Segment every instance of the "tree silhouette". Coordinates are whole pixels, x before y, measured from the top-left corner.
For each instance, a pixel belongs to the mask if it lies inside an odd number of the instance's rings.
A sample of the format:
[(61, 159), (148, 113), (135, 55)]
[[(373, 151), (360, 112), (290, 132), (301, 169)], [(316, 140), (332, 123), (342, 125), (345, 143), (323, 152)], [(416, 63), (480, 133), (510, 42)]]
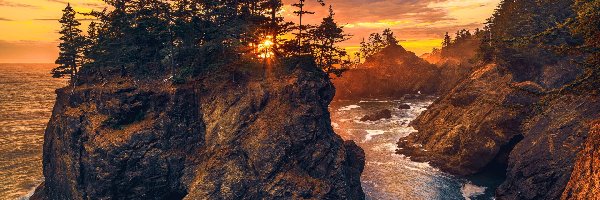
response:
[(58, 57), (55, 63), (59, 65), (59, 66), (51, 70), (52, 76), (58, 78), (63, 77), (66, 75), (70, 75), (71, 80), (73, 81), (80, 65), (81, 59), (81, 51), (84, 42), (81, 33), (82, 31), (78, 28), (81, 24), (75, 17), (76, 13), (68, 3), (66, 7), (63, 11), (63, 16), (59, 21), (61, 24), (61, 30), (58, 32), (62, 35), (60, 38), (61, 42), (59, 45), (60, 52)]
[(398, 45), (399, 42), (395, 36), (391, 29), (388, 28), (384, 30), (382, 35), (384, 39), (385, 46)]
[(368, 41), (367, 41), (363, 38), (359, 52), (360, 52), (362, 57), (366, 59), (376, 54), (385, 48), (389, 46), (393, 46), (398, 45), (398, 41), (393, 32), (389, 28), (384, 30), (382, 34), (378, 33), (371, 33), (369, 37)]
[(448, 32), (446, 32), (442, 43), (442, 47), (446, 47), (450, 46), (452, 41), (451, 37), (450, 37)]
[[(299, 32), (296, 36), (299, 49), (299, 53), (305, 53), (306, 51), (307, 44), (305, 44), (307, 38), (310, 37), (309, 35), (304, 33), (304, 32), (313, 27), (311, 27), (307, 25), (303, 25), (303, 21), (302, 20), (304, 15), (309, 14), (315, 14), (315, 12), (308, 11), (304, 10), (305, 2), (307, 0), (299, 0), (299, 2), (291, 5), (294, 7), (296, 7), (299, 9), (293, 12), (293, 13), (299, 17), (299, 24), (297, 28)], [(323, 6), (325, 5), (323, 0), (317, 0), (317, 2)]]
[[(116, 75), (146, 78), (165, 75), (179, 81), (199, 74), (218, 69), (236, 70), (236, 66), (250, 66), (246, 63), (258, 61), (257, 51), (259, 44), (269, 41), (273, 43), (270, 55), (288, 59), (302, 52), (304, 57), (318, 61), (328, 71), (341, 62), (341, 58), (346, 53), (335, 45), (347, 37), (333, 19), (333, 12), (318, 26), (305, 25), (303, 21), (304, 14), (313, 14), (304, 8), (306, 0), (302, 0), (296, 5), (301, 11), (293, 12), (301, 19), (300, 26), (292, 27), (293, 23), (284, 21), (283, 17), (279, 14), (282, 9), (282, 0), (166, 0), (102, 0), (110, 7), (100, 11), (93, 11), (85, 15), (97, 18), (90, 25), (85, 43), (74, 43), (75, 39), (70, 39), (71, 35), (78, 35), (81, 31), (77, 29), (75, 34), (68, 33), (65, 37), (60, 62), (65, 64), (52, 72), (59, 74), (76, 74), (78, 70), (69, 58), (81, 58), (84, 70), (83, 74), (91, 76), (99, 75), (88, 80), (105, 80), (106, 76)], [(296, 50), (285, 52), (285, 48), (279, 47), (285, 39), (278, 37), (292, 32), (297, 27), (296, 40), (284, 43), (283, 47), (292, 42)], [(73, 44), (86, 45), (81, 55), (70, 48)], [(69, 17), (74, 20), (75, 12), (71, 9)], [(316, 0), (320, 5), (324, 5), (323, 0)], [(64, 25), (71, 27), (78, 25), (78, 24)], [(240, 61), (247, 64), (239, 65)]]
[(335, 68), (335, 65), (342, 63), (342, 58), (346, 56), (347, 52), (343, 49), (337, 46), (338, 43), (348, 40), (350, 35), (344, 33), (343, 28), (337, 25), (334, 19), (335, 13), (330, 5), (329, 14), (326, 18), (325, 17), (319, 26), (309, 32), (311, 38), (314, 42), (313, 47), (313, 54), (316, 58), (317, 63), (325, 72), (334, 74), (340, 76), (344, 69)]

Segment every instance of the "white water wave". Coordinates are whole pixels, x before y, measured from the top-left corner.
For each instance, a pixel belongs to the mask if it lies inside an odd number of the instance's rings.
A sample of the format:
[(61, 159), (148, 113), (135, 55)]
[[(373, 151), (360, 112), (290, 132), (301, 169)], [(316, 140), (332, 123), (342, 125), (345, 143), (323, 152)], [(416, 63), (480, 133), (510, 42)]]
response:
[(360, 108), (360, 106), (358, 105), (348, 105), (350, 106), (345, 106), (341, 108), (338, 109), (338, 111), (348, 111), (353, 109)]
[(487, 188), (475, 185), (470, 182), (466, 182), (462, 187), (461, 190), (463, 197), (467, 200), (471, 200), (472, 197), (475, 197), (484, 194)]
[(373, 137), (378, 135), (382, 135), (386, 132), (382, 130), (364, 130), (368, 133), (367, 134), (365, 137), (365, 141), (369, 141), (372, 140)]

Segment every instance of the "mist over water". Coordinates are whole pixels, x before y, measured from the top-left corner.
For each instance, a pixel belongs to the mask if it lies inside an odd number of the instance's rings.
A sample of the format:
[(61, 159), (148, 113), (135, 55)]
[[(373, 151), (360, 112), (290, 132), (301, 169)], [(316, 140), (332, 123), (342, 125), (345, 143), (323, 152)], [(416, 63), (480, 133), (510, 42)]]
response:
[[(402, 155), (395, 154), (396, 143), (399, 139), (417, 131), (408, 125), (414, 119), (434, 101), (435, 97), (420, 96), (401, 100), (374, 100), (352, 101), (333, 101), (330, 107), (332, 119), (332, 125), (337, 133), (346, 140), (354, 140), (366, 153), (366, 164), (361, 179), (363, 188), (368, 199), (379, 200), (389, 200), (408, 199), (412, 200), (463, 199), (492, 199), (495, 188), (494, 184), (488, 185), (483, 184), (479, 185), (474, 184), (469, 180), (458, 178), (442, 172), (426, 163), (414, 162)], [(392, 111), (392, 118), (373, 122), (361, 122), (360, 119), (367, 114), (371, 114), (383, 109), (388, 109)], [(406, 110), (397, 108), (402, 104), (409, 104), (411, 108)]]
[(0, 64), (0, 199), (16, 199), (26, 195), (43, 180), (42, 169), (42, 150), (44, 130), (51, 115), (52, 108), (56, 97), (55, 89), (65, 86), (66, 80), (52, 78), (49, 72), (54, 64)]

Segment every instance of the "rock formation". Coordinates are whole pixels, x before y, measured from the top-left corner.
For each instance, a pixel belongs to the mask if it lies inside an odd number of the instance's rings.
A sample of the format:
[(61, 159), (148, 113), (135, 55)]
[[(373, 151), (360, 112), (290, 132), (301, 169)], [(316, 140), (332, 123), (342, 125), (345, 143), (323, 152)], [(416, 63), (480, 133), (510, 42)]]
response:
[(587, 200), (596, 200), (600, 199), (600, 132), (600, 121), (594, 121), (592, 127), (592, 129), (586, 140), (584, 148), (579, 154), (568, 184), (560, 199), (568, 200), (566, 199)]
[(323, 72), (295, 69), (292, 73), (266, 79), (233, 82), (229, 79), (206, 77), (180, 85), (174, 85), (167, 81), (135, 81), (129, 78), (111, 80), (104, 84), (85, 84), (71, 88), (59, 89), (56, 104), (45, 134), (44, 153), (43, 157), (45, 182), (37, 190), (32, 199), (365, 199), (360, 183), (360, 177), (364, 164), (364, 152), (350, 140), (345, 142), (332, 131), (328, 107), (336, 90)]
[(371, 114), (366, 115), (359, 120), (364, 122), (367, 121), (376, 121), (384, 119), (390, 119), (392, 116), (391, 111), (388, 109), (384, 109)]
[[(478, 68), (455, 88), (435, 102), (411, 124), (420, 131), (398, 141), (399, 148), (398, 153), (405, 154), (415, 161), (427, 161), (443, 170), (460, 175), (469, 175), (489, 170), (506, 175), (506, 179), (496, 192), (497, 199), (556, 199), (560, 198), (569, 180), (577, 154), (583, 145), (589, 130), (589, 121), (600, 117), (600, 98), (596, 92), (560, 90), (564, 85), (575, 80), (578, 68), (564, 63), (557, 64), (530, 71), (519, 71), (520, 77), (515, 77), (511, 71), (499, 65), (491, 64)], [(545, 72), (536, 75), (537, 71)]]
[(402, 104), (397, 108), (400, 109), (404, 109), (402, 110), (411, 109), (411, 106), (407, 104)]
[(385, 48), (380, 52), (369, 58), (356, 69), (352, 69), (346, 72), (340, 77), (332, 80), (338, 89), (335, 98), (340, 99), (379, 98), (394, 97), (398, 98), (406, 94), (415, 94), (419, 92), (426, 94), (432, 94), (438, 91), (440, 81), (439, 70), (435, 65), (431, 64), (415, 55), (414, 53), (407, 51), (400, 45), (393, 45)]

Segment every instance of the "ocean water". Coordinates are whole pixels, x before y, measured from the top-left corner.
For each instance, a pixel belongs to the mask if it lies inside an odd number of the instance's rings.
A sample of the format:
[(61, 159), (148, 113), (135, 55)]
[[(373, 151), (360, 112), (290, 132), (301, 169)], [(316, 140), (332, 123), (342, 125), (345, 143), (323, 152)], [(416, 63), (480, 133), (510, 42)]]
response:
[(51, 113), (55, 98), (55, 90), (66, 85), (66, 79), (53, 79), (49, 73), (54, 64), (0, 64), (0, 199), (17, 199), (27, 195), (43, 180), (42, 169), (42, 156), (43, 134)]
[[(493, 199), (494, 192), (501, 180), (487, 177), (481, 178), (459, 178), (443, 172), (425, 163), (414, 162), (404, 155), (395, 154), (396, 143), (399, 139), (417, 131), (408, 125), (436, 99), (431, 96), (421, 96), (395, 100), (334, 101), (330, 106), (332, 125), (337, 134), (346, 140), (353, 140), (365, 151), (366, 157), (365, 169), (361, 177), (362, 185), (368, 199), (377, 200), (430, 200)], [(362, 122), (358, 120), (367, 114), (374, 113), (383, 109), (388, 109), (392, 111), (392, 118), (373, 122)], [(411, 106), (409, 110), (397, 109), (402, 104), (407, 104)]]

